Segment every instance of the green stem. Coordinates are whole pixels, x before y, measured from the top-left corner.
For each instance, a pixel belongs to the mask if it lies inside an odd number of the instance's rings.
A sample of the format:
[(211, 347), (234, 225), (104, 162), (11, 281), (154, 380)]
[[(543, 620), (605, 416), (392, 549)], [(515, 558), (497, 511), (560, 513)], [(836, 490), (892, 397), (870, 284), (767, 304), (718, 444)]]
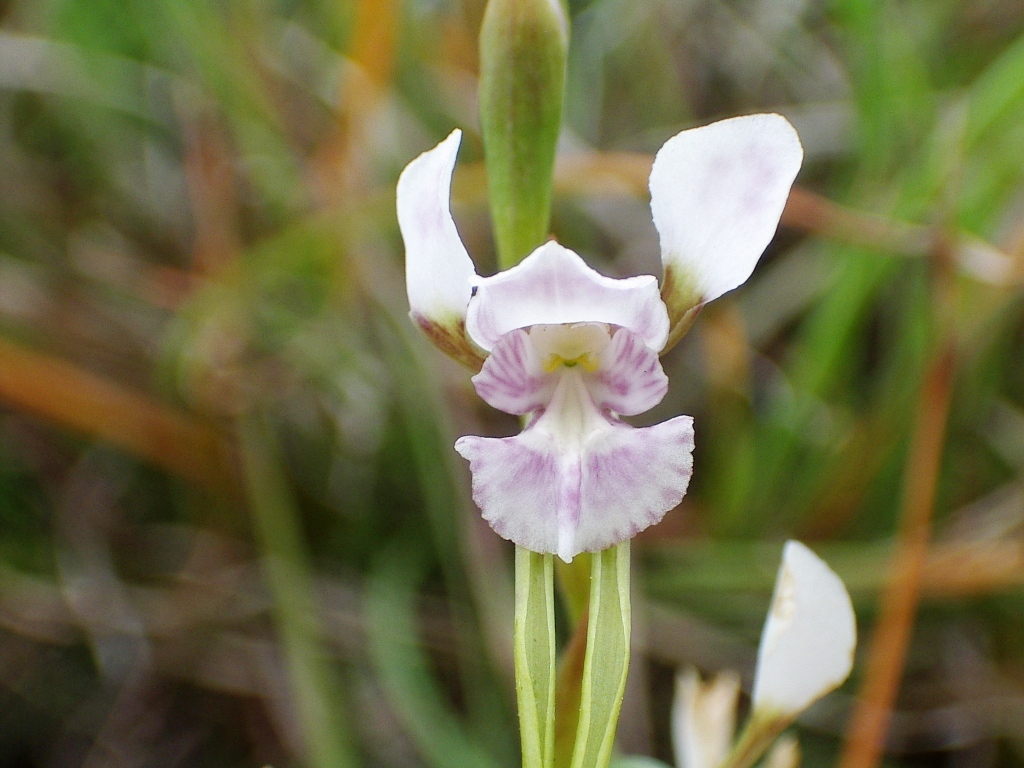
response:
[(767, 716), (754, 712), (748, 720), (741, 735), (724, 761), (719, 768), (752, 768), (791, 721), (791, 718), (781, 718)]
[(590, 587), (590, 578), (592, 553), (584, 552), (577, 555), (570, 564), (559, 559), (555, 561), (556, 584), (563, 599), (563, 604), (566, 609), (571, 623), (570, 630), (574, 632), (576, 626), (583, 616), (588, 604)]
[(581, 690), (581, 703), (571, 768), (605, 768), (610, 762), (618, 718), (624, 693), (629, 661), (631, 629), (630, 586), (630, 544), (628, 540), (592, 556), (591, 588), (589, 607), (587, 642)]
[(237, 421), (238, 438), (255, 535), (263, 553), (263, 565), (271, 595), (276, 622), (307, 751), (304, 762), (311, 768), (350, 768), (357, 764), (349, 739), (341, 727), (341, 697), (336, 685), (335, 674), (323, 645), (324, 632), (321, 624), (298, 514), (281, 466), (274, 433), (261, 415), (248, 414)]
[(523, 764), (523, 768), (550, 768), (554, 765), (555, 711), (555, 681), (554, 572), (552, 555), (539, 554), (517, 546), (515, 564), (515, 599), (514, 654)]

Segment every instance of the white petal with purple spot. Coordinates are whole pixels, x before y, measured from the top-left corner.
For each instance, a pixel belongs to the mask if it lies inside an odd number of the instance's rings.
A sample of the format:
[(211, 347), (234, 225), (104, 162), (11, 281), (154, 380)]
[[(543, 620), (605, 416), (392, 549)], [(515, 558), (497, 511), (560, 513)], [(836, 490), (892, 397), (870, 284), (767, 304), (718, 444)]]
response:
[(685, 282), (696, 292), (696, 303), (711, 301), (746, 281), (774, 234), (793, 183), (802, 162), (803, 150), (794, 128), (784, 117), (776, 114), (761, 114), (732, 118), (683, 132), (668, 140), (656, 155), (650, 178), (651, 204), (654, 222), (660, 235), (663, 262), (676, 280)]

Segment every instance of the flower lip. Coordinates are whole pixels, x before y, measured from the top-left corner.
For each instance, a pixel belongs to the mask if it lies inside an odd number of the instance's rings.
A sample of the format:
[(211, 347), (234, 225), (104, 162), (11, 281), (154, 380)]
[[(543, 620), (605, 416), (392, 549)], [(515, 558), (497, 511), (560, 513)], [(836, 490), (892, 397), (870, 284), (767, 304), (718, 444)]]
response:
[(652, 275), (618, 279), (605, 277), (588, 266), (578, 254), (550, 240), (538, 248), (518, 265), (490, 277), (477, 278), (475, 292), (470, 300), (466, 318), (466, 329), (473, 341), (486, 351), (492, 350), (501, 337), (515, 329), (543, 325), (559, 325), (594, 322), (623, 327), (639, 336), (648, 347), (658, 352), (664, 345), (668, 334), (668, 314), (660, 297), (657, 281)]
[(657, 521), (683, 498), (692, 467), (693, 431), (690, 417), (679, 417), (653, 427), (635, 429), (622, 422), (618, 416), (640, 414), (660, 402), (668, 386), (657, 354), (630, 330), (593, 322), (514, 329), (501, 338), (472, 382), (481, 398), (501, 411), (530, 417), (525, 431), (513, 438), (462, 437), (455, 447), (471, 464), (474, 498), (497, 533), (533, 551), (556, 553), (568, 562), (580, 551), (596, 551), (629, 537)]
[[(507, 438), (461, 437), (454, 448), (471, 463), (473, 498), (487, 521), (498, 534), (524, 548), (543, 553), (555, 553), (568, 562), (581, 551), (599, 551), (627, 539), (658, 521), (683, 498), (692, 470), (693, 431), (691, 417), (681, 416), (640, 430), (590, 414), (589, 425), (596, 425), (574, 450), (566, 450), (565, 435), (553, 430), (565, 419), (547, 410), (519, 435)], [(575, 382), (562, 380), (568, 386)]]

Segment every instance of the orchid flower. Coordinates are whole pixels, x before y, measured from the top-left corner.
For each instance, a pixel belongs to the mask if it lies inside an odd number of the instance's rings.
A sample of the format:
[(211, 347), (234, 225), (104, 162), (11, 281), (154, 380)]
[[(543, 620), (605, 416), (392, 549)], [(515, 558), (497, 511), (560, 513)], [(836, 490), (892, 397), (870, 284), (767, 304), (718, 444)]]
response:
[[(753, 764), (780, 732), (813, 703), (843, 683), (851, 672), (856, 641), (855, 615), (848, 592), (839, 577), (805, 545), (793, 540), (786, 542), (769, 612), (759, 646), (750, 715), (745, 732), (730, 753), (740, 686), (735, 673), (724, 672), (705, 684), (693, 669), (678, 674), (672, 717), (672, 733), (678, 768), (731, 768), (735, 765)], [(794, 766), (800, 761), (796, 743), (779, 741), (764, 764)]]
[(398, 218), (406, 249), (406, 279), (412, 318), (441, 350), (472, 367), (482, 367), (472, 380), (480, 397), (497, 409), (524, 417), (525, 429), (509, 438), (461, 437), (454, 447), (471, 465), (474, 500), (495, 532), (525, 548), (539, 553), (556, 553), (567, 562), (582, 551), (599, 551), (627, 539), (656, 522), (681, 501), (692, 473), (693, 419), (683, 415), (651, 427), (633, 428), (622, 419), (643, 413), (661, 401), (668, 387), (658, 354), (677, 338), (703, 304), (744, 283), (772, 238), (803, 156), (794, 128), (780, 115), (765, 114), (734, 118), (677, 134), (657, 152), (650, 179), (652, 213), (660, 237), (665, 276), (661, 291), (653, 275), (613, 280), (588, 267), (578, 254), (550, 240), (514, 267), (489, 277), (479, 276), (458, 234), (449, 206), (450, 184), (461, 136), (459, 130), (406, 166), (397, 185)]

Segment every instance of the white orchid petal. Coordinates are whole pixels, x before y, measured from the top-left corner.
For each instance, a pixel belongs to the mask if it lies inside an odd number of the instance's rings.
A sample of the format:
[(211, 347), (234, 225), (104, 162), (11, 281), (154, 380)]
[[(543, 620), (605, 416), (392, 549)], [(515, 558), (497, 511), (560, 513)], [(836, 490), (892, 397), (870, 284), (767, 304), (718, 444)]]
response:
[(595, 403), (618, 414), (629, 416), (644, 413), (660, 403), (668, 389), (668, 380), (662, 368), (658, 354), (647, 346), (634, 334), (621, 327), (616, 332), (608, 346), (602, 351), (598, 371), (588, 379), (588, 388)]
[(434, 148), (420, 155), (403, 170), (397, 185), (397, 206), (398, 220), (406, 251), (406, 281), (411, 313), (420, 325), (432, 324), (451, 329), (463, 320), (471, 295), (472, 283), (476, 276), (473, 263), (460, 238), (450, 211), (450, 192), (451, 180), (461, 139), (461, 131), (456, 130)]
[(752, 698), (753, 708), (775, 716), (794, 717), (846, 680), (852, 667), (856, 636), (855, 617), (848, 592), (839, 577), (819, 558), (804, 545), (792, 540), (786, 543), (769, 614), (761, 637)]
[(544, 371), (537, 351), (527, 331), (518, 329), (501, 338), (486, 360), (481, 371), (471, 379), (478, 395), (491, 406), (509, 414), (522, 415), (541, 409), (551, 400), (557, 379), (554, 375)]
[(682, 132), (667, 141), (655, 157), (650, 180), (652, 214), (661, 239), (662, 256), (667, 275), (686, 284), (696, 304), (712, 300), (744, 283), (773, 237), (794, 180), (802, 162), (803, 151), (795, 130), (784, 117), (774, 114), (758, 114), (729, 119)]
[(706, 683), (702, 681), (698, 671), (691, 667), (677, 674), (671, 717), (672, 738), (677, 768), (718, 768), (725, 760), (733, 740), (740, 687), (740, 675), (731, 671), (722, 672)]
[(470, 462), (474, 500), (496, 533), (534, 552), (555, 553), (568, 562), (581, 551), (599, 551), (625, 540), (658, 521), (683, 498), (692, 470), (693, 420), (684, 416), (642, 430), (611, 422), (590, 431), (578, 447), (567, 447), (565, 435), (547, 428), (544, 416), (514, 438), (460, 437), (455, 449)]
[(635, 428), (624, 425), (597, 434), (588, 444), (582, 471), (583, 511), (576, 534), (578, 551), (599, 551), (631, 538), (641, 531), (661, 521), (665, 514), (680, 503), (687, 489), (693, 466), (692, 452), (694, 447), (693, 418), (680, 416), (649, 427)]
[(470, 303), (466, 320), (466, 329), (472, 339), (485, 350), (491, 350), (501, 337), (514, 329), (532, 326), (593, 322), (617, 325), (636, 333), (650, 349), (660, 350), (667, 338), (668, 318), (655, 278), (651, 276), (615, 279), (604, 276), (589, 267), (577, 254), (552, 240), (538, 248), (515, 267), (478, 281), (476, 293)]
[(551, 553), (557, 550), (558, 534), (558, 496), (562, 480), (559, 454), (550, 435), (525, 431), (519, 435), (506, 438), (460, 437), (454, 448), (469, 462), (472, 475), (472, 495), (484, 518), (500, 536), (534, 552)]

